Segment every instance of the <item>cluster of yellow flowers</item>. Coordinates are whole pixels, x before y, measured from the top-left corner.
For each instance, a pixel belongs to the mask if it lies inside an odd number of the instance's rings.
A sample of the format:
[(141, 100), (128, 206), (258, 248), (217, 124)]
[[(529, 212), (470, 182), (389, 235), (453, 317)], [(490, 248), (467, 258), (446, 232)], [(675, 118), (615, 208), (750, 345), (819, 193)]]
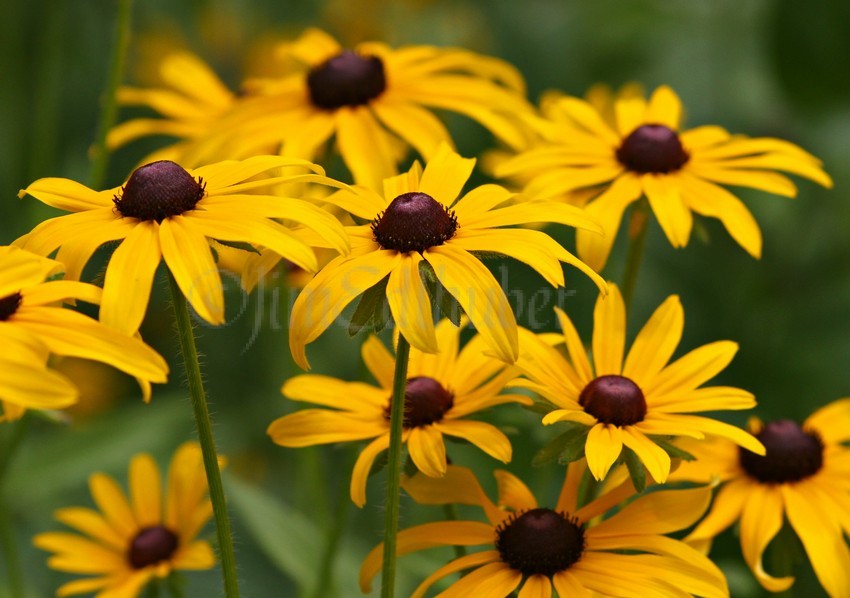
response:
[[(413, 593), (419, 597), (444, 577), (467, 571), (440, 596), (616, 596), (729, 596), (725, 575), (707, 556), (713, 537), (739, 520), (743, 558), (768, 591), (787, 590), (794, 578), (770, 576), (761, 557), (788, 517), (827, 594), (846, 597), (850, 591), (850, 450), (850, 399), (837, 400), (802, 422), (753, 420), (747, 432), (708, 414), (755, 407), (754, 395), (736, 387), (704, 386), (731, 362), (739, 345), (726, 339), (700, 346), (673, 360), (684, 331), (684, 309), (675, 294), (662, 301), (626, 351), (626, 321), (639, 261), (620, 286), (601, 277), (627, 209), (631, 217), (630, 246), (638, 251), (652, 214), (674, 248), (688, 245), (695, 214), (717, 218), (747, 253), (759, 258), (763, 239), (754, 218), (727, 186), (748, 187), (788, 197), (798, 192), (787, 173), (832, 186), (818, 159), (788, 141), (733, 135), (714, 125), (683, 130), (681, 101), (668, 86), (647, 95), (632, 86), (617, 94), (594, 92), (584, 99), (551, 91), (535, 107), (527, 99), (522, 75), (508, 63), (462, 49), (365, 43), (349, 50), (315, 28), (275, 49), (291, 70), (282, 77), (246, 80), (238, 92), (229, 90), (202, 61), (181, 51), (163, 58), (161, 89), (121, 88), (119, 102), (151, 109), (161, 116), (119, 123), (107, 137), (112, 150), (141, 137), (165, 134), (178, 140), (145, 158), (121, 186), (99, 191), (60, 177), (37, 180), (19, 193), (70, 213), (47, 220), (0, 252), (0, 336), (11, 350), (0, 357), (0, 396), (5, 420), (20, 418), (26, 409), (59, 409), (76, 402), (75, 386), (48, 366), (50, 353), (99, 360), (135, 376), (149, 401), (151, 383), (165, 382), (169, 366), (139, 338), (158, 267), (164, 261), (175, 295), (213, 326), (226, 323), (221, 268), (239, 268), (246, 290), (282, 259), (312, 274), (292, 306), (288, 345), (297, 364), (308, 370), (307, 348), (358, 298), (350, 329), (378, 332), (391, 322), (395, 353), (373, 334), (362, 343), (362, 359), (377, 384), (306, 373), (285, 381), (284, 396), (316, 405), (271, 421), (267, 434), (280, 446), (295, 447), (368, 440), (351, 474), (350, 500), (363, 507), (369, 478), (381, 453), (389, 451), (388, 533), (361, 565), (362, 591), (383, 567), (383, 595), (391, 595), (396, 555), (443, 545), (484, 547), (436, 569)], [(98, 510), (63, 508), (55, 517), (81, 534), (44, 532), (34, 539), (54, 569), (91, 576), (62, 585), (59, 595), (94, 592), (103, 597), (136, 597), (150, 580), (178, 569), (211, 568), (216, 561), (209, 543), (195, 539), (216, 505), (216, 457), (187, 444), (173, 458), (164, 499), (157, 465), (145, 454), (131, 461), (129, 500), (114, 480), (96, 473), (89, 482)], [(497, 469), (498, 499), (491, 501), (470, 469), (451, 463), (443, 437), (461, 438), (504, 464), (512, 459), (511, 441), (499, 427), (474, 419), (484, 409), (508, 403), (532, 408), (561, 433), (540, 450), (536, 461), (565, 469), (558, 500), (541, 504), (518, 477)], [(572, 315), (555, 308), (560, 334), (520, 328), (505, 291), (481, 259), (494, 254), (524, 262), (555, 288), (565, 286), (563, 263), (575, 267), (599, 286), (589, 345), (580, 338)], [(459, 113), (488, 129), (500, 145), (482, 161), (494, 182), (467, 189), (477, 161), (457, 154), (450, 133), (432, 109)], [(395, 532), (402, 446), (416, 470), (400, 477), (403, 488), (417, 503), (471, 505), (482, 508), (484, 520), (432, 522)], [(79, 281), (97, 248), (116, 240), (101, 288)], [(575, 255), (547, 233), (551, 223), (577, 229)], [(100, 305), (99, 322), (60, 305), (78, 300)], [(349, 174), (332, 179), (318, 163), (339, 155)], [(227, 517), (215, 509), (221, 545)], [(228, 597), (237, 594), (224, 562)], [(318, 260), (316, 249), (329, 250), (335, 257)], [(667, 536), (697, 526), (682, 540)], [(202, 460), (213, 491), (208, 501)]]

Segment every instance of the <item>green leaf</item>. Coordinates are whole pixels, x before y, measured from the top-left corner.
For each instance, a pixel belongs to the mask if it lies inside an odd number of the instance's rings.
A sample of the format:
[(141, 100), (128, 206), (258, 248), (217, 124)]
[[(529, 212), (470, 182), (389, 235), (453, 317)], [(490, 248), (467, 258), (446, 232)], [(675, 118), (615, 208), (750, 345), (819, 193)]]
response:
[(260, 252), (257, 248), (250, 244), (245, 242), (233, 241), (228, 241), (217, 239), (215, 240), (220, 244), (231, 248), (249, 252), (251, 253), (260, 254)]
[(564, 431), (549, 442), (537, 452), (532, 460), (532, 466), (538, 467), (556, 459), (563, 464), (578, 460), (584, 453), (584, 446), (589, 428), (577, 422), (564, 422), (558, 426)]
[(355, 336), (363, 329), (377, 333), (383, 330), (390, 317), (390, 313), (386, 295), (386, 291), (389, 275), (375, 285), (365, 291), (362, 295), (349, 324), (349, 336)]
[(624, 460), (633, 484), (638, 493), (643, 492), (646, 486), (646, 472), (643, 464), (635, 452), (631, 449), (627, 447), (623, 447), (623, 452)]
[(667, 453), (672, 458), (679, 458), (685, 461), (693, 461), (697, 458), (690, 453), (672, 444), (663, 438), (656, 436), (650, 436), (650, 439)]
[(431, 300), (432, 305), (436, 304), (439, 308), (442, 316), (448, 319), (456, 326), (460, 326), (461, 318), (464, 314), (464, 310), (454, 297), (448, 292), (437, 278), (431, 265), (427, 262), (423, 260), (419, 266), (421, 277)]
[(227, 480), (228, 498), (237, 518), (260, 549), (278, 569), (290, 577), (301, 587), (310, 587), (314, 580), (316, 567), (321, 555), (321, 543), (325, 536), (318, 527), (303, 513), (282, 502), (276, 497), (233, 476), (228, 476)]

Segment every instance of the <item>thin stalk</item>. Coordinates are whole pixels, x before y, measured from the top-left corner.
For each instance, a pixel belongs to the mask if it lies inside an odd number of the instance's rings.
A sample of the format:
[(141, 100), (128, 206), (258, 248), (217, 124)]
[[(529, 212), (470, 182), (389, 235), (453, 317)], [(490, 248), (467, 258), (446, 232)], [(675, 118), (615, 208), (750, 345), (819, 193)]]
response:
[(99, 189), (103, 185), (109, 160), (109, 153), (106, 146), (106, 140), (108, 132), (116, 122), (117, 116), (117, 91), (124, 73), (131, 29), (131, 17), (133, 0), (118, 0), (118, 12), (107, 85), (101, 100), (102, 105), (95, 140), (91, 150), (92, 160), (89, 177), (89, 183), (92, 189)]
[(396, 550), (399, 515), (400, 491), (400, 476), (402, 464), (402, 440), (405, 405), (405, 395), (410, 346), (403, 335), (399, 334), (396, 356), (390, 423), (390, 440), (388, 450), (388, 475), (385, 514), (385, 522), (381, 598), (390, 598), (394, 597), (396, 565)]
[(8, 586), (11, 598), (22, 598), (24, 594), (24, 585), (20, 559), (8, 504), (5, 499), (3, 479), (28, 430), (30, 420), (26, 412), (20, 420), (10, 425), (12, 429), (0, 453), (0, 542), (8, 576)]
[(168, 275), (170, 285), (178, 333), (195, 419), (215, 519), (225, 590), (227, 598), (238, 598), (239, 594), (235, 557), (229, 519), (214, 440), (211, 422), (204, 389), (192, 325), (186, 299), (170, 271)]
[(621, 289), (626, 311), (629, 308), (634, 292), (644, 250), (649, 215), (646, 200), (642, 200), (632, 209), (628, 232), (629, 242)]
[[(350, 510), (351, 504), (348, 483), (339, 483), (332, 523), (329, 527), (318, 575), (315, 591), (311, 594), (313, 598), (322, 598), (331, 594), (333, 579), (333, 566)], [(350, 466), (344, 469), (349, 471)]]

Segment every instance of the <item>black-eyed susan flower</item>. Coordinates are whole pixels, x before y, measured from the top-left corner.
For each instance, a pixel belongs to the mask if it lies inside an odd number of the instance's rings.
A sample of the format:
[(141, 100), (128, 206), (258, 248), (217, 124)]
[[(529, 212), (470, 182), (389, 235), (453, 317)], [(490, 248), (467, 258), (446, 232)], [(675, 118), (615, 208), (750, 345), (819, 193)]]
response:
[[(139, 339), (120, 333), (81, 313), (61, 307), (61, 303), (79, 300), (95, 304), (101, 301), (101, 289), (92, 285), (68, 280), (46, 280), (63, 270), (62, 264), (13, 246), (2, 246), (0, 250), (0, 338), (8, 348), (4, 357), (20, 365), (19, 373), (3, 381), (11, 385), (19, 384), (18, 391), (25, 391), (27, 385), (37, 386), (36, 380), (23, 381), (22, 376), (31, 369), (44, 372), (45, 389), (62, 387), (60, 375), (44, 370), (47, 354), (77, 357), (103, 362), (137, 378), (147, 401), (150, 397), (150, 384), (167, 382), (168, 366), (161, 356)], [(31, 402), (26, 400), (23, 394), (0, 394), (0, 399), (19, 405), (13, 412), (18, 416), (21, 408), (54, 408), (64, 406), (71, 397), (61, 391), (59, 401), (48, 404), (30, 396)]]
[[(403, 440), (416, 467), (430, 477), (444, 475), (447, 466), (444, 436), (463, 438), (503, 463), (511, 460), (511, 445), (506, 436), (491, 424), (467, 419), (471, 415), (492, 406), (508, 402), (529, 403), (529, 398), (518, 395), (499, 394), (506, 382), (515, 375), (505, 364), (484, 354), (486, 347), (480, 335), (473, 338), (460, 350), (459, 345), (460, 329), (445, 319), (436, 326), (437, 355), (411, 350), (406, 386)], [(372, 439), (357, 459), (351, 479), (351, 499), (359, 506), (365, 505), (367, 477), (376, 457), (389, 446), (394, 359), (378, 338), (372, 335), (362, 346), (362, 358), (380, 386), (358, 382), (347, 382), (326, 376), (314, 375), (296, 376), (285, 383), (281, 391), (290, 399), (309, 402), (332, 409), (307, 409), (276, 419), (267, 430), (273, 441), (282, 446), (300, 447), (339, 442)]]
[(522, 328), (520, 357), (516, 365), (528, 379), (519, 379), (511, 384), (533, 390), (555, 406), (543, 419), (543, 423), (574, 422), (584, 427), (586, 439), (584, 452), (591, 472), (597, 480), (602, 480), (625, 448), (634, 452), (655, 480), (662, 484), (670, 474), (670, 455), (655, 440), (683, 436), (701, 439), (707, 434), (724, 437), (750, 450), (763, 454), (765, 448), (751, 435), (736, 427), (695, 413), (720, 410), (753, 408), (755, 401), (752, 393), (733, 387), (700, 387), (725, 368), (737, 352), (738, 345), (730, 341), (719, 341), (702, 346), (669, 363), (681, 339), (684, 326), (684, 312), (677, 295), (670, 296), (658, 307), (639, 333), (625, 357), (626, 313), (622, 297), (616, 285), (609, 283), (608, 297), (599, 296), (595, 307), (591, 362), (572, 322), (563, 311), (556, 308), (569, 360), (547, 341)]
[(499, 176), (522, 176), (527, 182), (522, 191), (531, 197), (554, 198), (577, 190), (594, 189), (599, 193), (588, 205), (588, 213), (599, 220), (604, 230), (604, 236), (577, 233), (578, 256), (599, 271), (605, 265), (626, 207), (645, 195), (663, 231), (673, 247), (685, 247), (689, 241), (694, 213), (719, 219), (738, 244), (756, 258), (761, 255), (762, 239), (758, 225), (743, 203), (723, 186), (743, 186), (791, 197), (798, 193), (795, 184), (782, 173), (789, 173), (810, 179), (826, 187), (831, 187), (832, 181), (822, 168), (819, 160), (792, 143), (772, 138), (751, 138), (730, 134), (719, 126), (703, 126), (680, 132), (682, 108), (679, 98), (668, 86), (658, 87), (648, 101), (633, 94), (618, 99), (614, 106), (616, 124), (606, 122), (604, 115), (587, 101), (567, 96), (551, 99), (545, 118), (526, 120), (546, 141), (501, 164), (497, 169)]
[(765, 550), (787, 520), (801, 541), (819, 581), (828, 594), (834, 598), (846, 596), (850, 587), (850, 553), (845, 535), (850, 533), (850, 449), (845, 445), (850, 438), (850, 397), (836, 401), (816, 411), (801, 424), (791, 420), (778, 420), (764, 423), (753, 417), (749, 429), (766, 448), (766, 455), (758, 455), (721, 439), (706, 443), (679, 443), (698, 459), (684, 464), (674, 475), (675, 479), (700, 481), (718, 478), (722, 485), (707, 516), (685, 540), (704, 546), (733, 523), (739, 522), (741, 547), (747, 564), (763, 587), (772, 592), (783, 592), (793, 584), (794, 577), (774, 577), (765, 570), (762, 560)]
[(58, 589), (57, 595), (62, 596), (95, 592), (98, 598), (135, 598), (153, 578), (166, 578), (174, 570), (205, 570), (215, 566), (215, 557), (209, 542), (195, 539), (212, 515), (212, 507), (208, 498), (200, 448), (195, 443), (186, 443), (178, 448), (172, 459), (164, 489), (157, 464), (149, 454), (138, 454), (131, 461), (129, 471), (129, 499), (114, 479), (100, 472), (89, 477), (89, 487), (97, 509), (82, 507), (70, 507), (57, 510), (54, 515), (57, 520), (79, 532), (50, 532), (37, 535), (33, 540), (36, 546), (52, 553), (47, 566), (56, 570), (89, 577), (68, 582)]
[[(127, 86), (119, 88), (116, 98), (118, 103), (125, 106), (141, 106), (151, 108), (163, 118), (135, 118), (120, 124), (108, 132), (107, 145), (109, 149), (115, 149), (141, 137), (153, 135), (164, 135), (181, 140), (147, 156), (146, 163), (166, 159), (190, 166), (201, 166), (191, 156), (192, 140), (207, 134), (231, 107), (235, 101), (235, 95), (202, 60), (193, 54), (184, 50), (168, 52), (157, 64), (160, 86), (150, 89)], [(220, 156), (221, 160), (234, 156)]]
[[(459, 49), (416, 45), (394, 49), (377, 42), (359, 44), (355, 49), (345, 49), (325, 32), (311, 28), (295, 41), (282, 44), (279, 51), (284, 61), (297, 65), (287, 76), (249, 80), (229, 113), (214, 122), (205, 137), (193, 139), (186, 152), (201, 163), (226, 158), (242, 158), (282, 146), (283, 155), (314, 159), (332, 139), (357, 183), (379, 188), (383, 179), (397, 173), (397, 164), (411, 146), (428, 160), (441, 142), (452, 142), (447, 129), (430, 109), (446, 110), (467, 116), (490, 130), (497, 138), (518, 149), (525, 141), (514, 114), (532, 110), (524, 98), (524, 81), (516, 69), (503, 61)], [(183, 106), (173, 101), (168, 105), (172, 113)], [(160, 132), (161, 127), (151, 125), (150, 133)], [(145, 128), (140, 122), (135, 130)]]
[(474, 326), (501, 359), (512, 363), (518, 354), (516, 320), (501, 286), (475, 253), (500, 254), (527, 263), (555, 287), (565, 284), (561, 261), (581, 269), (604, 289), (604, 280), (544, 232), (510, 227), (531, 222), (551, 222), (598, 231), (595, 223), (575, 207), (556, 202), (520, 203), (499, 207), (514, 195), (499, 185), (481, 185), (458, 198), (474, 167), (475, 159), (464, 159), (444, 144), (422, 171), (417, 162), (408, 172), (385, 180), (382, 194), (361, 186), (337, 192), (325, 199), (369, 223), (347, 228), (352, 244), (352, 255), (335, 258), (305, 287), (293, 306), (289, 343), (295, 361), (306, 370), (308, 366), (304, 346), (317, 338), (350, 302), (375, 285), (386, 283), (386, 297), (395, 325), (414, 348), (427, 352), (437, 351), (431, 301), (419, 272), (428, 268), (465, 311)]
[[(18, 242), (28, 249), (45, 256), (58, 248), (57, 259), (65, 263), (68, 276), (76, 278), (97, 248), (108, 241), (121, 240), (106, 269), (100, 319), (111, 327), (131, 333), (137, 330), (144, 318), (154, 276), (160, 261), (164, 261), (180, 288), (200, 317), (216, 326), (225, 322), (222, 283), (209, 240), (243, 242), (267, 248), (306, 270), (315, 271), (318, 265), (311, 247), (293, 233), (290, 226), (272, 220), (278, 218), (311, 229), (326, 245), (347, 253), (348, 239), (338, 220), (314, 205), (299, 199), (254, 193), (260, 188), (294, 179), (332, 182), (321, 175), (322, 169), (310, 163), (276, 156), (259, 156), (242, 161), (227, 161), (189, 170), (167, 160), (150, 163), (136, 169), (122, 187), (97, 192), (68, 179), (42, 178), (21, 191), (55, 207), (77, 213), (46, 220)], [(288, 174), (295, 168), (318, 174)], [(273, 176), (280, 167), (288, 170), (287, 176)]]
[[(411, 596), (421, 598), (433, 584), (454, 573), (469, 571), (438, 596), (449, 598), (503, 598), (518, 590), (519, 598), (550, 598), (555, 590), (560, 597), (601, 595), (622, 598), (687, 596), (720, 597), (729, 595), (724, 575), (706, 557), (684, 543), (663, 535), (690, 527), (708, 507), (712, 490), (708, 486), (685, 490), (664, 490), (644, 494), (605, 519), (611, 508), (622, 504), (635, 493), (628, 481), (580, 508), (576, 501), (583, 464), (571, 463), (555, 507), (541, 507), (525, 483), (506, 471), (496, 471), (499, 495), (495, 504), (486, 495), (471, 470), (453, 465), (441, 480), (415, 476), (404, 482), (404, 489), (420, 504), (468, 504), (482, 507), (488, 521), (448, 521), (423, 524), (401, 531), (398, 536), (398, 555), (440, 546), (486, 546), (490, 548), (457, 558), (430, 575)], [(381, 545), (368, 554), (360, 570), (360, 589), (368, 593), (372, 579), (382, 565)]]

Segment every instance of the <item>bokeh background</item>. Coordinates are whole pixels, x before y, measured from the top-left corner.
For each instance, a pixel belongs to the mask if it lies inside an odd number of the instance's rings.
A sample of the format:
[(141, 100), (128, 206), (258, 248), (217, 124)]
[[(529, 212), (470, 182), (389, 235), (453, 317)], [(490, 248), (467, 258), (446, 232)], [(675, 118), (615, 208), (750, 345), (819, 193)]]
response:
[[(532, 100), (551, 87), (581, 96), (592, 83), (671, 85), (686, 103), (688, 125), (719, 124), (734, 132), (790, 139), (822, 158), (836, 185), (830, 192), (801, 180), (799, 198), (792, 200), (742, 190), (740, 194), (764, 229), (764, 258), (755, 262), (713, 221), (702, 221), (686, 250), (672, 250), (653, 221), (629, 326), (632, 335), (667, 295), (680, 293), (687, 316), (682, 351), (713, 340), (732, 339), (742, 344), (737, 358), (715, 382), (743, 387), (757, 394), (760, 417), (801, 419), (819, 406), (850, 393), (850, 172), (846, 155), (850, 129), (850, 80), (845, 69), (850, 50), (850, 4), (840, 0), (801, 3), (793, 0), (598, 0), (591, 2), (556, 0), (189, 0), (136, 2), (127, 82), (150, 82), (152, 57), (176, 45), (196, 51), (235, 89), (244, 74), (274, 71), (262, 53), (275, 38), (296, 36), (307, 26), (323, 27), (347, 44), (377, 38), (393, 44), (458, 45), (508, 60), (524, 73)], [(246, 297), (232, 280), (228, 285), (228, 324), (220, 329), (198, 327), (219, 450), (229, 457), (225, 481), (231, 505), (244, 596), (316, 596), (327, 539), (338, 537), (338, 552), (325, 596), (359, 596), (355, 575), (361, 559), (381, 539), (383, 475), (371, 480), (368, 505), (360, 511), (349, 503), (346, 490), (357, 446), (288, 450), (271, 444), (264, 430), (273, 419), (295, 408), (279, 395), (280, 384), (295, 371), (286, 351), (285, 324), (288, 298), (270, 289)], [(56, 212), (31, 199), (17, 200), (17, 190), (43, 175), (85, 180), (113, 38), (116, 3), (105, 0), (5, 0), (0, 34), (0, 242), (8, 243)], [(0, 489), (9, 509), (26, 573), (27, 596), (44, 597), (69, 578), (46, 568), (46, 555), (30, 545), (32, 534), (61, 527), (50, 516), (60, 506), (91, 505), (85, 481), (93, 471), (105, 471), (125, 482), (129, 457), (143, 450), (154, 454), (164, 469), (175, 446), (194, 437), (190, 405), (181, 376), (164, 279), (161, 275), (142, 335), (172, 363), (172, 383), (156, 389), (152, 404), (143, 405), (135, 385), (112, 370), (69, 359), (56, 364), (82, 387), (84, 398), (63, 423), (35, 420)], [(551, 305), (564, 306), (588, 339), (595, 289), (575, 271), (568, 272), (567, 290), (557, 294), (523, 266), (492, 262), (492, 269), (510, 286), (521, 323), (552, 327)], [(507, 467), (525, 478), (543, 501), (555, 499), (563, 470), (555, 465), (532, 470), (529, 459), (556, 430), (541, 428), (535, 414), (508, 406), (488, 416), (511, 432), (515, 460)], [(362, 338), (349, 339), (344, 327), (334, 328), (310, 348), (314, 371), (354, 380), (366, 376), (358, 354)], [(744, 564), (732, 530), (718, 540), (713, 554), (728, 575), (733, 596), (763, 596)], [(435, 551), (401, 559), (401, 596), (451, 555)], [(449, 121), (461, 153), (475, 156), (493, 145), (487, 131), (458, 118)], [(120, 184), (143, 155), (163, 139), (123, 147), (111, 160), (108, 185)], [(488, 489), (493, 462), (462, 445), (449, 447), (454, 461), (474, 466)], [(188, 574), (189, 597), (220, 595), (219, 572)], [(823, 594), (804, 561), (792, 595), (809, 597)], [(402, 526), (442, 516), (440, 510), (403, 503)], [(605, 274), (615, 281), (622, 275), (622, 241)], [(85, 271), (92, 281), (103, 280), (97, 264)], [(0, 443), (11, 435), (7, 425), (0, 428)], [(8, 591), (0, 567), (0, 597)]]

